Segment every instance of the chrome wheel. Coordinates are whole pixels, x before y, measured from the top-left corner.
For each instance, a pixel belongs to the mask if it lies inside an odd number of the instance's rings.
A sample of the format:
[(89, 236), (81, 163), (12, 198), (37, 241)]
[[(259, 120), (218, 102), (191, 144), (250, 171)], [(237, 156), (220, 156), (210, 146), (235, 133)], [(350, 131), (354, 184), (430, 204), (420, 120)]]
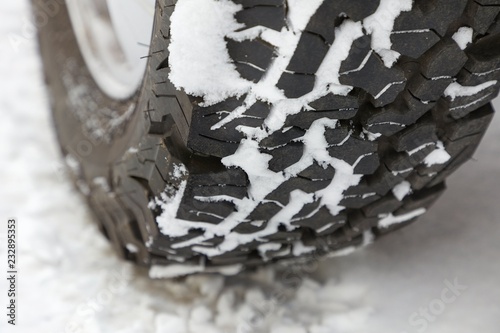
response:
[(139, 87), (142, 81), (146, 67), (154, 18), (155, 0), (66, 0), (68, 9), (81, 52), (88, 67), (94, 79), (103, 92), (115, 99), (125, 99), (133, 95)]

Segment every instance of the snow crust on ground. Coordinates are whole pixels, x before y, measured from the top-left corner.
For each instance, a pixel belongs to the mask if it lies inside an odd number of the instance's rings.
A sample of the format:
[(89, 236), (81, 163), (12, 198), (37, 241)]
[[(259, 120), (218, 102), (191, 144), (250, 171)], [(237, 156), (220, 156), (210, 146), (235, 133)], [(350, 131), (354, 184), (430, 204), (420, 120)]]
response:
[[(499, 209), (497, 192), (500, 187), (500, 117), (496, 118), (476, 156), (477, 162), (470, 163), (449, 180), (449, 189), (440, 202), (415, 224), (380, 240), (366, 250), (343, 257), (317, 262), (282, 276), (272, 269), (265, 269), (255, 274), (232, 277), (201, 276), (169, 281), (150, 280), (145, 273), (115, 258), (110, 246), (94, 225), (83, 200), (71, 186), (64, 163), (58, 153), (33, 35), (29, 33), (28, 1), (2, 1), (0, 5), (0, 68), (1, 86), (0, 105), (2, 117), (0, 124), (0, 250), (0, 271), (5, 273), (5, 220), (15, 216), (19, 222), (19, 321), (17, 327), (8, 326), (1, 312), (0, 333), (43, 333), (75, 332), (94, 333), (242, 333), (248, 322), (262, 323), (247, 332), (336, 333), (350, 332), (381, 333), (423, 332), (432, 333), (497, 333), (500, 315), (500, 300), (498, 255), (500, 248)], [(441, 301), (442, 293), (456, 280), (466, 287), (449, 303)], [(0, 307), (6, 305), (5, 278), (0, 278)], [(16, 50), (12, 45), (11, 38), (21, 38)]]

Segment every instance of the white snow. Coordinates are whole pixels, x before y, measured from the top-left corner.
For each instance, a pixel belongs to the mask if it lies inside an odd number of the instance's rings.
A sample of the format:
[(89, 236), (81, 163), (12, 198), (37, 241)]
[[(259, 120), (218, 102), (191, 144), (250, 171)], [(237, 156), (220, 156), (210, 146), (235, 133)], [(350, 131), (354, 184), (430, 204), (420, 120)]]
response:
[(363, 128), (363, 132), (366, 136), (369, 141), (374, 141), (383, 135), (380, 133), (373, 133)]
[(270, 251), (278, 251), (282, 246), (282, 244), (280, 243), (275, 243), (269, 242), (258, 246), (258, 250), (261, 255), (265, 258), (266, 258), (266, 253)]
[(408, 195), (412, 193), (412, 190), (411, 185), (408, 181), (404, 181), (397, 185), (396, 185), (392, 191), (395, 197), (400, 201), (401, 201)]
[(65, 162), (69, 169), (76, 175), (80, 174), (81, 170), (81, 167), (79, 162), (73, 155), (69, 154), (68, 153), (65, 157)]
[(350, 255), (356, 252), (357, 250), (357, 248), (353, 246), (349, 246), (349, 247), (344, 248), (327, 254), (327, 257), (330, 258), (341, 257)]
[(472, 43), (473, 33), (473, 29), (469, 27), (462, 27), (457, 30), (457, 31), (452, 37), (462, 50), (466, 49), (468, 44)]
[(306, 27), (310, 19), (315, 13), (324, 0), (310, 0), (306, 1), (302, 0), (287, 0), (288, 12), (289, 27), (296, 33), (301, 33)]
[(382, 215), (381, 214), (380, 219), (378, 225), (378, 226), (382, 228), (386, 228), (392, 226), (392, 225), (401, 223), (409, 221), (412, 219), (424, 214), (427, 210), (423, 208), (421, 208), (411, 212), (401, 215), (396, 216), (392, 214)]
[(446, 150), (442, 141), (438, 141), (436, 145), (436, 149), (432, 152), (424, 159), (424, 163), (429, 167), (433, 166), (434, 165), (443, 164), (449, 161), (451, 157), (451, 156)]
[(172, 176), (179, 179), (185, 175), (187, 174), (187, 170), (185, 166), (181, 164), (174, 164), (174, 170)]
[(156, 207), (158, 204), (162, 210), (162, 215), (156, 218), (160, 231), (165, 234), (173, 237), (186, 235), (189, 230), (196, 225), (196, 222), (185, 221), (185, 223), (175, 223), (178, 208), (185, 190), (186, 182), (182, 182), (180, 188), (175, 193), (173, 197), (168, 196), (166, 191), (162, 193), (161, 197), (150, 203), (150, 208)]
[(363, 26), (372, 37), (372, 49), (381, 56), (386, 66), (390, 68), (396, 62), (400, 55), (399, 53), (391, 49), (392, 44), (390, 37), (393, 30), (395, 20), (402, 12), (412, 10), (413, 0), (381, 0), (377, 11), (363, 20)]
[(108, 182), (106, 178), (104, 177), (97, 177), (92, 180), (92, 182), (93, 184), (101, 188), (104, 192), (108, 192), (110, 191), (110, 187)]
[(133, 244), (129, 243), (130, 244), (126, 244), (126, 247), (129, 252), (133, 253), (137, 253), (139, 250), (137, 246)]
[(300, 256), (304, 254), (310, 253), (316, 250), (316, 247), (312, 246), (308, 246), (304, 245), (302, 241), (296, 241), (298, 242), (294, 242), (292, 252), (294, 256)]
[[(177, 2), (174, 13), (171, 18), (171, 28), (172, 42), (169, 48), (170, 80), (190, 94), (203, 97), (206, 104), (214, 104), (232, 96), (241, 96), (250, 86), (249, 82), (241, 78), (235, 67), (231, 62), (226, 46), (225, 37), (229, 32), (233, 32), (243, 27), (232, 16), (243, 7), (228, 0), (215, 1), (211, 0), (186, 0)], [(203, 20), (203, 25), (199, 21), (201, 16)], [(220, 80), (222, 76), (226, 80)], [(185, 29), (186, 25), (190, 29)]]
[(172, 278), (186, 275), (190, 274), (199, 273), (204, 271), (204, 265), (192, 266), (185, 264), (177, 264), (179, 265), (159, 266), (155, 266), (157, 265), (152, 266), (149, 270), (149, 276), (152, 278)]
[(497, 84), (496, 79), (491, 81), (485, 82), (476, 86), (463, 86), (457, 82), (452, 83), (445, 89), (444, 96), (450, 97), (453, 102), (457, 97), (466, 97), (475, 95), (484, 90), (488, 88)]
[[(30, 27), (28, 1), (2, 1), (0, 5), (0, 77), (9, 79), (1, 83), (0, 107), (3, 117), (0, 123), (0, 190), (0, 219), (17, 216), (19, 227), (19, 322), (15, 328), (0, 320), (0, 333), (26, 332), (51, 333), (57, 332), (114, 333), (194, 333), (251, 332), (266, 333), (287, 328), (290, 332), (304, 330), (309, 333), (344, 333), (417, 332), (420, 326), (412, 326), (409, 318), (422, 307), (427, 308), (431, 300), (438, 299), (446, 285), (442, 281), (456, 279), (469, 288), (439, 315), (426, 326), (426, 333), (497, 333), (500, 292), (498, 285), (500, 267), (491, 264), (498, 261), (498, 245), (500, 241), (498, 191), (500, 178), (496, 176), (499, 164), (500, 118), (496, 118), (477, 154), (478, 161), (465, 166), (448, 182), (449, 190), (438, 204), (415, 224), (379, 240), (367, 250), (307, 265), (305, 271), (295, 267), (282, 267), (285, 272), (269, 268), (250, 274), (227, 278), (207, 275), (167, 281), (149, 279), (142, 269), (135, 269), (115, 256), (111, 247), (95, 226), (85, 203), (61, 170), (52, 167), (61, 162), (41, 76), (41, 69)], [(5, 230), (0, 222), (0, 257), (5, 258)], [(0, 281), (0, 304), (6, 304), (6, 283), (4, 277)], [(5, 273), (5, 261), (1, 260), (0, 269)], [(10, 41), (17, 38), (16, 48)]]

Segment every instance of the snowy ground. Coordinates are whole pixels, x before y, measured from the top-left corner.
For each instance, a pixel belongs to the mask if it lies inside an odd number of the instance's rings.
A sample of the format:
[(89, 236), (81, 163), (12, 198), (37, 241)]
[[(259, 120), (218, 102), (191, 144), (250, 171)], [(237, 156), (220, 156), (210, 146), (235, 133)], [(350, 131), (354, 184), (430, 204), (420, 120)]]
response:
[[(145, 274), (116, 259), (108, 245), (94, 227), (90, 213), (65, 176), (58, 154), (40, 73), (40, 65), (33, 36), (29, 31), (27, 1), (2, 1), (0, 5), (0, 67), (1, 89), (0, 108), (3, 118), (0, 124), (0, 194), (1, 244), (0, 309), (0, 332), (69, 332), (156, 333), (213, 332), (334, 333), (338, 332), (395, 333), (411, 332), (497, 333), (500, 322), (500, 267), (498, 259), (500, 251), (500, 206), (497, 192), (500, 186), (500, 117), (496, 118), (475, 158), (450, 179), (448, 191), (436, 206), (417, 223), (385, 238), (365, 250), (343, 258), (331, 259), (308, 267), (307, 271), (287, 272), (279, 278), (269, 269), (258, 274), (229, 279), (201, 276), (179, 281), (150, 281)], [(16, 217), (19, 222), (19, 273), (18, 326), (6, 326), (5, 227), (8, 217)]]

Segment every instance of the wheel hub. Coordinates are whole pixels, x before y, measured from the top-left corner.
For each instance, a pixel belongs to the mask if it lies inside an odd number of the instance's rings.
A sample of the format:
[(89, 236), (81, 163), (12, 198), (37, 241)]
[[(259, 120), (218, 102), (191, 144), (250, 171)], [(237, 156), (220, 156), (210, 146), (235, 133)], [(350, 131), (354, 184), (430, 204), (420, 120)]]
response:
[(125, 99), (131, 97), (138, 89), (142, 81), (146, 67), (154, 19), (155, 0), (66, 0), (67, 6), (80, 49), (89, 70), (100, 89), (109, 96), (116, 99)]

